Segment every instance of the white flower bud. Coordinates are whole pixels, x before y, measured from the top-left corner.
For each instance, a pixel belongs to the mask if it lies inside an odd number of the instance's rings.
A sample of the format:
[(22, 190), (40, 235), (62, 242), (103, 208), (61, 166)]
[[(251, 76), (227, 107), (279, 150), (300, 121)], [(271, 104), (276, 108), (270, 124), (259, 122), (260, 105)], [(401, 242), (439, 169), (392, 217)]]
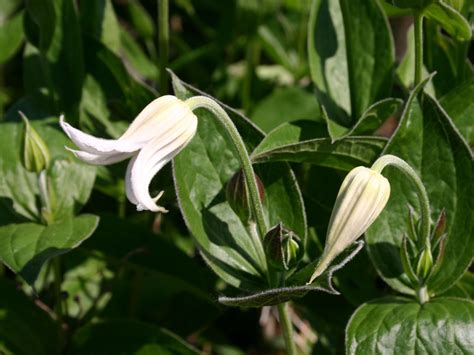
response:
[(309, 282), (310, 283), (327, 269), (336, 256), (348, 247), (364, 233), (380, 214), (388, 201), (390, 193), (390, 185), (387, 179), (378, 172), (369, 168), (363, 167), (356, 167), (347, 175), (342, 184), (337, 197), (331, 216), (328, 228), (325, 249), (315, 270)]

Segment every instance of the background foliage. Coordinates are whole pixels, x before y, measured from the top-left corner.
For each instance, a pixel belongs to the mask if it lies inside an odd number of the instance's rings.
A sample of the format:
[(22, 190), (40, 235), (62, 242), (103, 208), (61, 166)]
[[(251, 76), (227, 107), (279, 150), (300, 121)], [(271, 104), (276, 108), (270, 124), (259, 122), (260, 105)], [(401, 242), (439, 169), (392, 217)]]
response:
[[(422, 306), (413, 297), (414, 291), (400, 263), (399, 250), (408, 219), (408, 204), (417, 210), (416, 194), (398, 172), (388, 170), (393, 195), (386, 210), (366, 235), (366, 246), (346, 267), (336, 273), (334, 283), (339, 296), (302, 289), (278, 295), (279, 299), (295, 298), (291, 305), (298, 347), (303, 353), (371, 353), (391, 349), (395, 352), (471, 353), (473, 348), (473, 276), (469, 268), (473, 254), (473, 210), (474, 83), (470, 35), (474, 19), (474, 3), (470, 0), (430, 4), (424, 27), (424, 74), (438, 72), (414, 90), (413, 21), (406, 9), (381, 0), (171, 0), (169, 58), (163, 58), (158, 47), (157, 2), (153, 0), (0, 0), (0, 261), (0, 352), (17, 354), (166, 353), (193, 354), (201, 351), (209, 354), (282, 353), (283, 345), (274, 308), (246, 308), (271, 304), (275, 293), (248, 299), (239, 297), (261, 291), (259, 267), (241, 253), (253, 250), (242, 222), (225, 200), (224, 187), (239, 166), (230, 144), (210, 116), (199, 112), (199, 130), (189, 147), (155, 177), (151, 190), (164, 189), (163, 203), (170, 211), (166, 216), (137, 211), (125, 200), (124, 164), (95, 168), (79, 163), (63, 147), (70, 144), (57, 125), (62, 112), (70, 123), (97, 136), (117, 138), (147, 103), (159, 95), (173, 93), (185, 98), (201, 90), (223, 102), (246, 143), (266, 193), (264, 208), (270, 226), (282, 221), (305, 241), (305, 264), (321, 255), (330, 213), (342, 179), (353, 166), (370, 164), (382, 153), (396, 154), (409, 162), (424, 181), (431, 201), (433, 222), (444, 208), (447, 212), (445, 260), (428, 282), (434, 301)], [(55, 198), (54, 223), (45, 225), (36, 175), (23, 168), (21, 154), (23, 128), (18, 111), (24, 112), (50, 149), (53, 161), (47, 170)], [(174, 75), (159, 73), (160, 63), (165, 60)], [(244, 308), (227, 307), (217, 301), (224, 294), (227, 304)], [(61, 285), (56, 284), (53, 270), (59, 270)], [(402, 323), (405, 334), (393, 332)], [(232, 245), (223, 255), (221, 245)]]

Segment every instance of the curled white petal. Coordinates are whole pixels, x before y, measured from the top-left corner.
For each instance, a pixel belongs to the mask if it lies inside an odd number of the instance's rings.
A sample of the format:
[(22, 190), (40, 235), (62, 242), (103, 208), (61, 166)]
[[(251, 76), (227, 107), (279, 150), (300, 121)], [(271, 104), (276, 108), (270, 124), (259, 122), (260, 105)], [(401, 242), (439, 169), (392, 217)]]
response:
[(86, 163), (93, 165), (108, 165), (116, 163), (124, 160), (130, 157), (132, 153), (110, 153), (96, 154), (90, 153), (83, 151), (75, 150), (68, 147), (64, 147), (69, 151), (73, 153), (76, 157)]
[(99, 138), (93, 136), (85, 133), (73, 127), (65, 121), (63, 115), (60, 118), (60, 124), (63, 130), (68, 136), (79, 148), (85, 152), (98, 155), (105, 154), (114, 154), (131, 153), (141, 148), (141, 145), (133, 141), (115, 140)]
[(193, 137), (197, 128), (197, 118), (194, 114), (190, 113), (179, 119), (171, 129), (164, 130), (146, 145), (138, 154), (135, 160), (131, 162), (126, 179), (127, 191), (127, 195), (131, 202), (137, 203), (137, 210), (166, 211), (163, 207), (158, 206), (156, 203), (162, 193), (154, 198), (150, 197), (149, 186), (152, 179), (163, 166), (167, 163), (185, 147)]

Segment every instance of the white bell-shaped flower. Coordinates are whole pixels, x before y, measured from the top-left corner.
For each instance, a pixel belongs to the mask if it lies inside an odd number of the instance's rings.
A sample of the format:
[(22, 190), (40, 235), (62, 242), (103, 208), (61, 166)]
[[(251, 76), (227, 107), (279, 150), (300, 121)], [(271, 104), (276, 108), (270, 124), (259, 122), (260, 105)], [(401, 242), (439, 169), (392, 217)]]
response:
[(197, 129), (197, 118), (186, 104), (174, 96), (168, 95), (154, 100), (141, 111), (121, 137), (115, 140), (98, 138), (85, 133), (71, 126), (61, 116), (60, 125), (68, 136), (77, 146), (80, 150), (68, 149), (74, 153), (76, 157), (87, 163), (97, 165), (107, 165), (131, 158), (126, 174), (126, 193), (129, 200), (137, 206), (137, 210), (145, 210), (167, 212), (164, 208), (155, 204), (161, 196), (163, 191), (153, 198), (150, 196), (149, 189), (150, 182), (160, 169), (182, 150), (193, 137)]
[(390, 194), (390, 185), (387, 179), (378, 172), (369, 168), (363, 167), (357, 167), (350, 171), (344, 180), (341, 186), (333, 209), (328, 227), (325, 248), (316, 269), (309, 282), (310, 283), (325, 271), (337, 255), (338, 255), (360, 237), (370, 226), (380, 214), (388, 201)]

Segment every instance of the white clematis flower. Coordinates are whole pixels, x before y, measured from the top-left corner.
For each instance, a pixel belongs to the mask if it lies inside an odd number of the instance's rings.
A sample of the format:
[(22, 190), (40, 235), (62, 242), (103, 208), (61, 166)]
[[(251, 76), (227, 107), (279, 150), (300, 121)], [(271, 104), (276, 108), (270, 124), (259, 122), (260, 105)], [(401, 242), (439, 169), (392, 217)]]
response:
[(163, 191), (153, 198), (150, 196), (149, 189), (150, 182), (157, 172), (187, 145), (193, 137), (197, 129), (197, 118), (186, 103), (171, 95), (167, 95), (154, 100), (141, 111), (121, 137), (115, 140), (98, 138), (85, 133), (73, 127), (60, 118), (60, 125), (67, 135), (77, 146), (80, 150), (66, 148), (74, 153), (76, 157), (87, 163), (97, 165), (107, 165), (131, 158), (126, 173), (126, 192), (128, 200), (136, 205), (138, 210), (148, 210), (158, 212), (166, 212), (166, 209), (156, 204), (157, 200), (161, 197)]
[(309, 283), (324, 272), (334, 259), (338, 255), (360, 237), (370, 226), (380, 214), (388, 201), (390, 194), (390, 185), (387, 179), (378, 172), (369, 168), (363, 167), (357, 167), (350, 171), (344, 180), (341, 186), (333, 209), (328, 227), (325, 248), (315, 271), (310, 279)]

